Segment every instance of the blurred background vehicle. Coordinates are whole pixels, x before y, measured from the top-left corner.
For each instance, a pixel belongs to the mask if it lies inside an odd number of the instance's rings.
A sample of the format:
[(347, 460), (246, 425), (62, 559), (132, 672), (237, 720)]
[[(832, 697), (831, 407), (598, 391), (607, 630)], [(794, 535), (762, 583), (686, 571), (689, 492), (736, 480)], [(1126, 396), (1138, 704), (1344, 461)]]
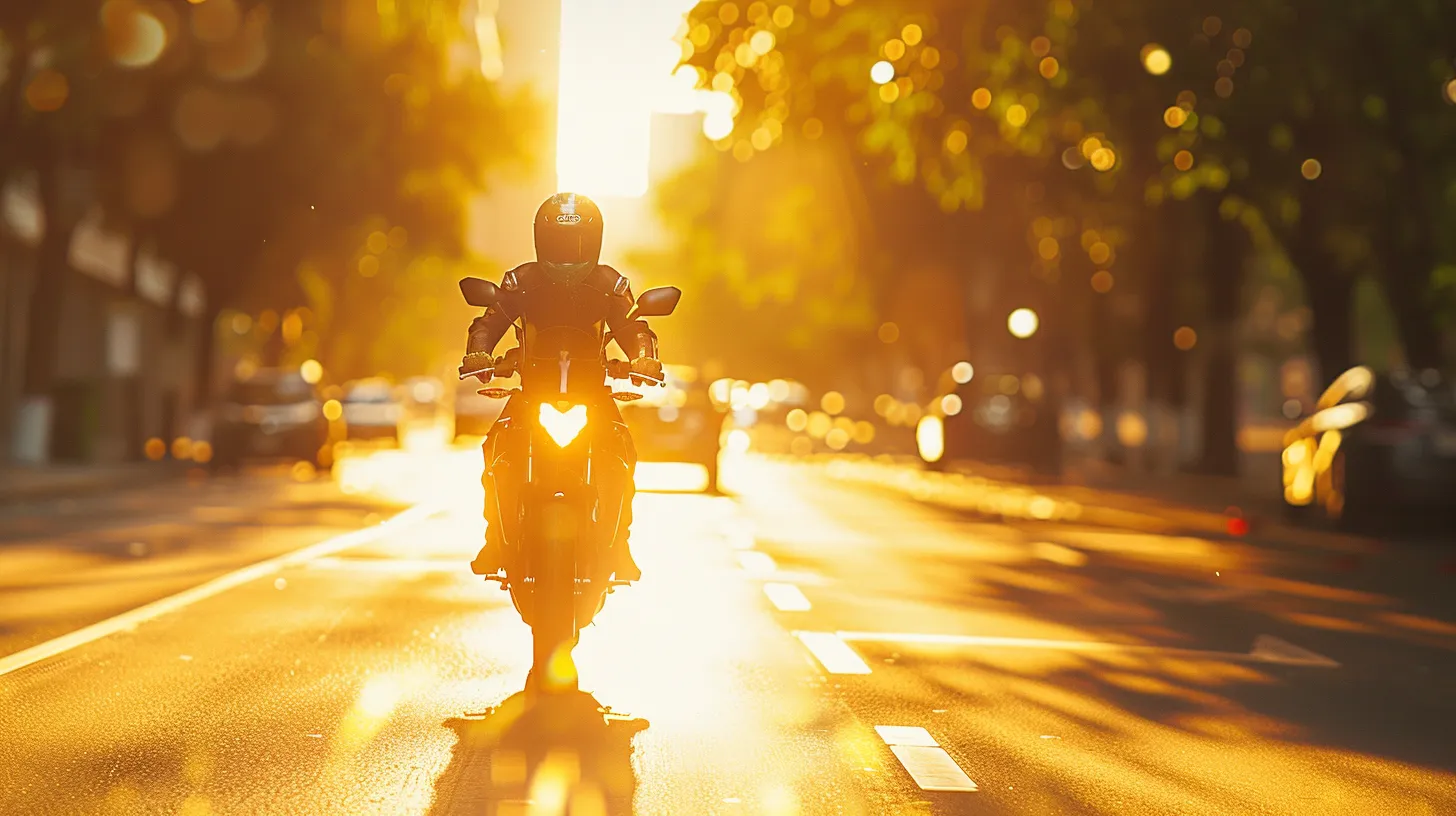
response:
[(479, 390), (485, 387), (477, 380), (472, 378), (461, 382), (457, 386), (454, 403), (454, 432), (457, 438), (464, 436), (484, 436), (505, 407), (506, 399), (494, 399), (480, 394)]
[(403, 445), (444, 443), (454, 438), (452, 404), (453, 390), (447, 390), (442, 380), (428, 376), (417, 376), (403, 380), (398, 391), (401, 413), (399, 425), (399, 439)]
[(323, 414), (321, 400), (314, 387), (295, 369), (261, 369), (232, 385), (221, 405), (215, 431), (213, 465), (222, 468), (236, 467), (245, 461), (255, 459), (288, 459), (317, 462), (328, 439), (328, 423)]
[(402, 409), (394, 388), (389, 381), (382, 378), (369, 378), (353, 381), (344, 386), (342, 398), (342, 419), (346, 429), (345, 434), (347, 439), (385, 439), (398, 440)]
[(640, 463), (685, 463), (702, 467), (704, 489), (714, 493), (718, 488), (720, 438), (724, 416), (709, 397), (708, 383), (702, 381), (697, 370), (689, 366), (665, 366), (666, 386), (659, 388), (646, 388), (642, 400), (621, 404), (622, 414), (631, 431)]
[(1040, 473), (1057, 474), (1061, 467), (1058, 416), (1048, 399), (1044, 385), (1037, 375), (987, 372), (960, 386), (939, 402), (944, 415), (944, 458), (935, 464), (943, 467), (954, 461), (974, 461), (1008, 465), (1026, 465)]
[(1283, 496), (1293, 518), (1306, 521), (1320, 520), (1351, 531), (1389, 530), (1429, 521), (1450, 521), (1456, 512), (1456, 380), (1437, 371), (1377, 373), (1363, 366), (1347, 370), (1322, 394), (1313, 411), (1286, 435), (1283, 455)]

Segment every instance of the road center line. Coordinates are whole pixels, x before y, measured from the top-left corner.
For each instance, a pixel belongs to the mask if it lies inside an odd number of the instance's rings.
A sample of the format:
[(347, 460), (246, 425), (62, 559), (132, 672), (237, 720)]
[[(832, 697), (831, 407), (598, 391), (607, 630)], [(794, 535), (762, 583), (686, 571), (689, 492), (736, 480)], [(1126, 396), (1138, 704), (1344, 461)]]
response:
[(1269, 635), (1258, 635), (1249, 652), (1241, 653), (1097, 641), (1079, 641), (947, 634), (891, 633), (840, 631), (833, 634), (842, 642), (870, 642), (999, 648), (1041, 649), (1061, 651), (1139, 653), (1232, 661), (1338, 668), (1341, 663)]
[(318, 543), (245, 567), (202, 584), (23, 650), (0, 659), (0, 677), (35, 663), (122, 631), (132, 630), (144, 623), (241, 585), (273, 574), (286, 567), (300, 564), (372, 541), (385, 534), (411, 526), (439, 513), (445, 508), (429, 505), (415, 505), (379, 524), (342, 534)]

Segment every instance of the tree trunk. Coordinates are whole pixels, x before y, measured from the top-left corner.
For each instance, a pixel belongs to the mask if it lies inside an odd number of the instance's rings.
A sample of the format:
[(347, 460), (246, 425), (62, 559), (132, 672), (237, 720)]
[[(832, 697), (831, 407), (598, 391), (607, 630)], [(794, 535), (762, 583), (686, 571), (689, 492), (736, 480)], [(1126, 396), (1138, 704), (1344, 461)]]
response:
[[(143, 458), (146, 437), (145, 404), (145, 387), (146, 369), (145, 364), (138, 371), (125, 377), (122, 386), (125, 419), (124, 432), (124, 455), (126, 459), (137, 460)], [(128, 250), (127, 265), (129, 293), (133, 301), (140, 306), (140, 297), (137, 280), (138, 276), (137, 261), (142, 241), (141, 234), (133, 233)], [(142, 335), (145, 339), (145, 328)]]
[[(1431, 253), (1423, 246), (1401, 249), (1392, 246), (1383, 253), (1381, 283), (1392, 309), (1398, 335), (1402, 344), (1407, 364), (1413, 369), (1441, 368), (1444, 361), (1439, 334), (1430, 308), (1425, 299), (1433, 264)], [(1415, 239), (1425, 245), (1424, 235)]]
[(1203, 411), (1201, 456), (1197, 470), (1211, 475), (1237, 476), (1241, 467), (1237, 437), (1239, 414), (1239, 393), (1237, 377), (1238, 334), (1243, 273), (1245, 235), (1240, 225), (1222, 218), (1218, 211), (1218, 200), (1209, 194), (1203, 215), (1206, 227), (1205, 260), (1203, 267), (1209, 324), (1204, 345), (1207, 361)]
[[(194, 363), (194, 374), (192, 410), (195, 412), (205, 410), (212, 405), (214, 394), (213, 384), (216, 349), (217, 323), (222, 310), (221, 301), (212, 293), (208, 293), (205, 307), (197, 328), (198, 333)], [(178, 287), (182, 283), (179, 276)]]
[(1305, 291), (1306, 300), (1312, 314), (1311, 340), (1319, 365), (1318, 386), (1319, 391), (1353, 365), (1353, 277), (1340, 267), (1325, 247), (1324, 238), (1326, 231), (1334, 228), (1334, 222), (1326, 216), (1329, 208), (1328, 193), (1309, 188), (1302, 197), (1300, 218), (1297, 226), (1284, 240), (1287, 254), (1296, 267)]
[(22, 39), (10, 53), (4, 75), (6, 79), (0, 86), (0, 190), (10, 179), (12, 170), (21, 163), (19, 144), (21, 133), (19, 118), (24, 83), (32, 52)]
[(68, 255), (75, 224), (68, 216), (63, 202), (64, 192), (61, 188), (60, 169), (55, 161), (48, 161), (39, 171), (39, 195), (46, 226), (37, 253), (37, 262), (27, 318), (26, 358), (23, 389), (26, 396), (48, 398), (52, 392), (58, 358), (62, 304), (70, 269)]
[(1354, 365), (1352, 349), (1352, 322), (1353, 279), (1336, 273), (1319, 279), (1314, 276), (1302, 274), (1306, 289), (1306, 295), (1312, 314), (1311, 340), (1319, 365), (1318, 390), (1321, 390), (1342, 373)]
[(1116, 435), (1116, 419), (1120, 404), (1120, 345), (1115, 340), (1118, 322), (1112, 312), (1111, 294), (1096, 296), (1093, 302), (1090, 323), (1092, 327), (1098, 406), (1103, 425), (1101, 437), (1104, 458), (1109, 464), (1121, 465), (1127, 461), (1127, 456)]

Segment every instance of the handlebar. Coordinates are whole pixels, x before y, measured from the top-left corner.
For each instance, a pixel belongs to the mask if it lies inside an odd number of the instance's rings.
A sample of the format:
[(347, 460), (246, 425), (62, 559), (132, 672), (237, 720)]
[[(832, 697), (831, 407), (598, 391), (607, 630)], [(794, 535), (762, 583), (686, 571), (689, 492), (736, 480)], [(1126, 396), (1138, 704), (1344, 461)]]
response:
[(480, 376), (488, 373), (493, 378), (497, 377), (506, 378), (514, 375), (518, 369), (519, 355), (514, 348), (500, 357), (492, 359), (489, 365), (476, 370), (466, 371), (463, 366), (459, 368), (459, 379), (463, 381), (472, 377)]
[(462, 366), (458, 370), (459, 376), (459, 380), (463, 381), (467, 379), (489, 373), (493, 375), (494, 367), (486, 367), (481, 369), (468, 371)]
[[(492, 379), (496, 377), (504, 378), (512, 376), (518, 371), (519, 358), (514, 349), (499, 358), (493, 359), (490, 365), (477, 370), (466, 371), (462, 366), (459, 370), (459, 380), (464, 380), (489, 373)], [(661, 385), (661, 381), (633, 373), (631, 361), (610, 359), (606, 363), (606, 372), (610, 378), (619, 380), (633, 378), (639, 378), (648, 384)]]

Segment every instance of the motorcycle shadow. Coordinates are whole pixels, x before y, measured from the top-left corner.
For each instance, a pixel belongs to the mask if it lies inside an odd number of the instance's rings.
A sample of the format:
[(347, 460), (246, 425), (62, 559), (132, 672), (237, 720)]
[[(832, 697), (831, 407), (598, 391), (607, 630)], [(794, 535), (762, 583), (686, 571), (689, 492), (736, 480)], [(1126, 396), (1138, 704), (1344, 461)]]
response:
[(458, 733), (450, 763), (436, 782), (430, 816), (455, 816), (468, 813), (507, 816), (529, 812), (631, 814), (636, 781), (631, 762), (632, 739), (649, 725), (646, 720), (604, 714), (601, 704), (589, 694), (579, 691), (548, 695), (517, 693), (479, 717), (452, 718), (443, 724)]

